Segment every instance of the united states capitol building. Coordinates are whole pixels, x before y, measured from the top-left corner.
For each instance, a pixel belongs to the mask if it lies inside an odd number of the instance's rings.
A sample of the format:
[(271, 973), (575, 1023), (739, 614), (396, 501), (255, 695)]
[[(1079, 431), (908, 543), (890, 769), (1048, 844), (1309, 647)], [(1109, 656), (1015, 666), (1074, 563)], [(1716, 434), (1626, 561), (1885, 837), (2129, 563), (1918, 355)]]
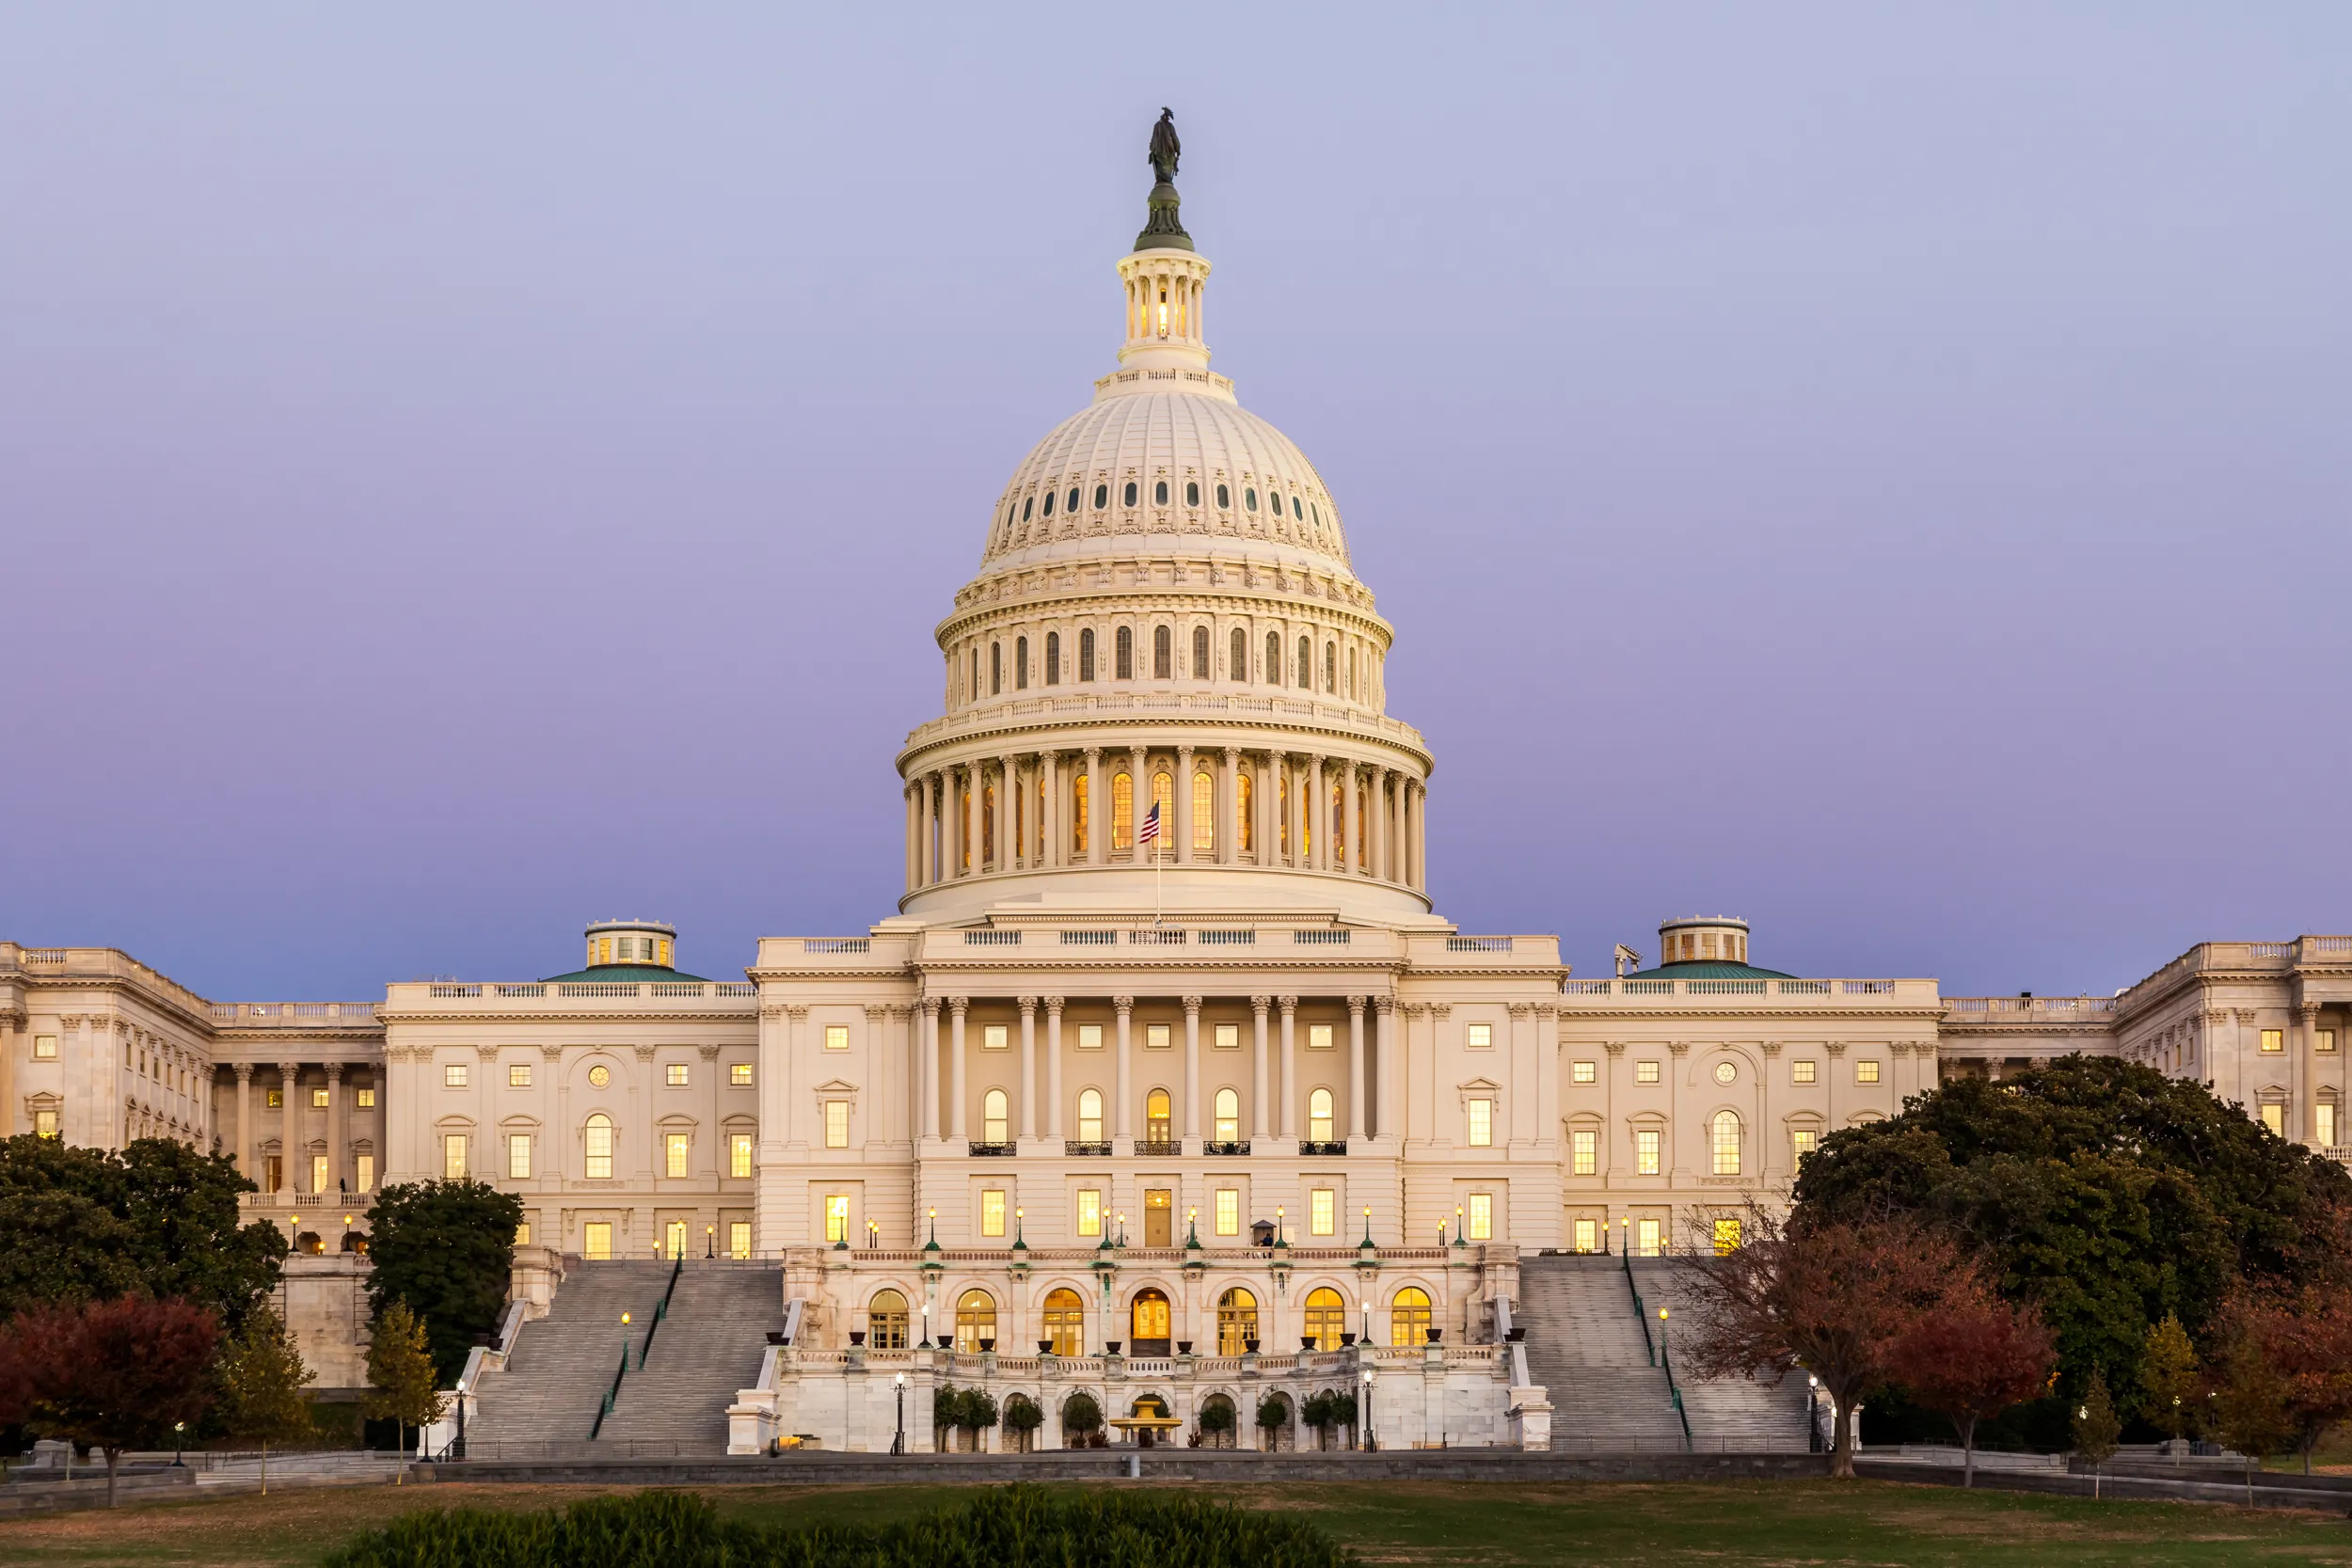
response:
[[(230, 1154), (262, 1189), (246, 1205), (299, 1240), (286, 1297), (323, 1386), (360, 1383), (367, 1196), (383, 1183), (472, 1176), (516, 1194), (525, 1209), (509, 1323), (471, 1373), (473, 1442), (647, 1442), (759, 1452), (779, 1436), (873, 1450), (931, 1442), (931, 1389), (974, 1385), (1042, 1412), (1036, 1434), (991, 1441), (1059, 1446), (1071, 1395), (1089, 1393), (1120, 1442), (1186, 1437), (1224, 1401), (1245, 1447), (1313, 1443), (1297, 1412), (1315, 1391), (1359, 1388), (1382, 1444), (1546, 1444), (1760, 1432), (1804, 1419), (1801, 1392), (1675, 1387), (1629, 1299), (1670, 1300), (1669, 1254), (1735, 1241), (1740, 1205), (1776, 1197), (1817, 1140), (1960, 1074), (1995, 1077), (2066, 1052), (2117, 1054), (2204, 1083), (2280, 1134), (2344, 1160), (2352, 936), (2201, 943), (2114, 997), (1947, 997), (1932, 977), (1793, 975), (1770, 967), (1770, 931), (1729, 917), (1666, 920), (1653, 948), (1573, 971), (1548, 934), (1474, 934), (1431, 905), (1424, 845), (1438, 759), (1386, 697), (1395, 631), (1352, 568), (1342, 507), (1307, 457), (1211, 368), (1204, 308), (1212, 268), (1182, 227), (1168, 155), (1136, 248), (1118, 261), (1116, 363), (975, 510), (980, 564), (938, 625), (940, 707), (898, 752), (905, 832), (898, 906), (862, 933), (765, 939), (731, 978), (658, 921), (592, 924), (580, 968), (538, 979), (399, 983), (355, 1002), (211, 1002), (117, 950), (0, 945), (0, 1129), (104, 1148), (161, 1136)], [(616, 1353), (654, 1333), (612, 1398)]]

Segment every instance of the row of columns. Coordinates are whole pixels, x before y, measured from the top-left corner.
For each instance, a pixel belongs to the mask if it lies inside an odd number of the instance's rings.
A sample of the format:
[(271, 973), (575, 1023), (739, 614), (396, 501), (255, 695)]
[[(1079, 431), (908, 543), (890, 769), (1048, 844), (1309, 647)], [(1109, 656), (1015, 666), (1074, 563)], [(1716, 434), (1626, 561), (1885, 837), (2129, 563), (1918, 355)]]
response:
[[(280, 1192), (304, 1192), (303, 1180), (309, 1174), (307, 1147), (300, 1135), (302, 1063), (283, 1062), (277, 1064), (281, 1088), (280, 1123)], [(340, 1061), (321, 1064), (328, 1101), (326, 1106), (327, 1171), (323, 1192), (340, 1192), (351, 1180), (350, 1100), (342, 1081), (347, 1066)], [(259, 1129), (252, 1105), (254, 1064), (234, 1064), (236, 1083), (234, 1159), (240, 1170), (258, 1184), (265, 1180), (266, 1170), (255, 1142)]]
[[(967, 1140), (967, 1019), (969, 996), (933, 997), (921, 1001), (916, 1033), (917, 1085), (923, 1137)], [(1347, 1136), (1394, 1135), (1402, 1131), (1401, 1110), (1395, 1098), (1397, 1044), (1393, 998), (1349, 995)], [(1253, 1016), (1251, 1138), (1301, 1137), (1304, 1116), (1297, 1090), (1296, 996), (1250, 996)], [(1065, 997), (1019, 996), (1020, 1024), (1016, 1138), (1063, 1139), (1062, 1031)], [(1112, 1136), (1122, 1141), (1134, 1136), (1133, 1037), (1134, 996), (1111, 997), (1116, 1012)], [(1202, 1139), (1203, 1101), (1200, 1086), (1200, 1018), (1204, 997), (1184, 996), (1184, 1023), (1182, 1138), (1195, 1145)], [(1366, 1013), (1373, 1011), (1383, 1126), (1372, 1126)], [(1045, 1016), (1044, 1117), (1038, 1117), (1037, 1015), (1041, 1006)], [(946, 1128), (942, 1132), (941, 1012), (947, 1013)], [(1279, 1075), (1280, 1132), (1272, 1130), (1277, 1107), (1270, 1081)], [(1274, 1019), (1279, 1012), (1279, 1052), (1269, 1051)]]
[[(1177, 747), (1172, 752), (1170, 817), (1154, 850), (1132, 843), (1151, 802), (1153, 750), (1136, 746), (1120, 750), (1010, 752), (924, 771), (906, 784), (905, 884), (908, 892), (990, 872), (1149, 863), (1154, 852), (1164, 863), (1276, 866), (1356, 874), (1425, 892), (1425, 785), (1406, 770), (1310, 752)], [(1129, 845), (1113, 847), (1111, 785), (1122, 761), (1131, 784)], [(1212, 780), (1209, 844), (1199, 846), (1193, 781), (1205, 766)], [(1242, 850), (1244, 779), (1248, 781), (1249, 850)]]

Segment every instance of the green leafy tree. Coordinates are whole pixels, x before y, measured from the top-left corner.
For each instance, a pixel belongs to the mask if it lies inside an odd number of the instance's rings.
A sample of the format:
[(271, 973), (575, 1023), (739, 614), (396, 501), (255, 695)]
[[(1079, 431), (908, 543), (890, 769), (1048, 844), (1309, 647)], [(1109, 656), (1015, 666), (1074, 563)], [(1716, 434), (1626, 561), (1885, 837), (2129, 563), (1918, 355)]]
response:
[(1003, 1409), (1003, 1429), (1013, 1435), (1019, 1447), (1025, 1452), (1028, 1435), (1043, 1425), (1043, 1412), (1037, 1403), (1025, 1396), (1016, 1395), (1008, 1399)]
[(1094, 1434), (1104, 1431), (1104, 1418), (1100, 1405), (1091, 1394), (1081, 1391), (1073, 1394), (1062, 1405), (1062, 1423), (1066, 1447), (1086, 1447)]
[(238, 1197), (256, 1189), (230, 1162), (164, 1139), (135, 1140), (119, 1154), (27, 1134), (0, 1141), (0, 1319), (34, 1303), (102, 1300), (135, 1292), (212, 1310), (232, 1331), (278, 1280), (288, 1239), (270, 1220), (242, 1223)]
[(2094, 1498), (2099, 1495), (2104, 1464), (2115, 1453), (2122, 1427), (2111, 1402), (2103, 1370), (2092, 1369), (2087, 1387), (2074, 1413), (2072, 1427), (2076, 1456), (2091, 1465), (2094, 1470)]
[[(426, 1329), (403, 1301), (393, 1301), (375, 1319), (367, 1367), (372, 1392), (363, 1402), (363, 1413), (369, 1419), (394, 1419), (396, 1426), (396, 1445), (405, 1456), (407, 1430), (429, 1426), (442, 1418), (448, 1401), (439, 1393)], [(397, 1483), (405, 1468), (394, 1476)]]
[(393, 1301), (404, 1301), (425, 1326), (439, 1383), (454, 1384), (476, 1339), (497, 1331), (509, 1287), (515, 1234), (523, 1218), (520, 1199), (478, 1180), (459, 1180), (399, 1184), (382, 1189), (368, 1214), (372, 1269), (368, 1288), (373, 1311), (379, 1317)]
[(1209, 1401), (1200, 1409), (1198, 1419), (1198, 1425), (1202, 1435), (1214, 1444), (1218, 1439), (1234, 1432), (1238, 1425), (1237, 1412), (1229, 1401), (1216, 1397)]
[(1000, 1424), (1000, 1410), (997, 1401), (983, 1388), (973, 1386), (961, 1390), (957, 1398), (955, 1425), (972, 1434), (972, 1447), (975, 1452), (981, 1449), (980, 1433)]
[(224, 1415), (234, 1433), (258, 1442), (262, 1451), (262, 1491), (266, 1496), (268, 1449), (273, 1443), (284, 1446), (310, 1436), (314, 1432), (309, 1402), (303, 1390), (316, 1376), (304, 1363), (283, 1323), (270, 1307), (256, 1307), (220, 1357), (218, 1375)]
[(22, 1422), (39, 1434), (98, 1448), (104, 1453), (108, 1507), (115, 1506), (120, 1453), (157, 1443), (179, 1423), (194, 1420), (206, 1408), (211, 1393), (207, 1378), (219, 1339), (219, 1322), (212, 1311), (184, 1303), (131, 1295), (107, 1300), (38, 1304), (20, 1310), (0, 1334), (0, 1421)]
[(2175, 1440), (2184, 1437), (2197, 1419), (2201, 1373), (2194, 1345), (2176, 1314), (2168, 1312), (2163, 1320), (2150, 1328), (2144, 1346), (2139, 1379), (2142, 1391), (2141, 1414)]

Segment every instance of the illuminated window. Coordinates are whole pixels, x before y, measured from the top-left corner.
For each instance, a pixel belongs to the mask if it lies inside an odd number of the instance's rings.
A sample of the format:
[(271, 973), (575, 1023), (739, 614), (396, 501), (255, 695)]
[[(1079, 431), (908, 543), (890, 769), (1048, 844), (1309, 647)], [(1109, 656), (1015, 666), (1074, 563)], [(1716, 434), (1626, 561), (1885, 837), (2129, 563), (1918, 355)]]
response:
[(1589, 1085), (1597, 1082), (1597, 1062), (1589, 1060), (1580, 1060), (1572, 1063), (1571, 1079), (1572, 1083), (1581, 1085)]
[(583, 1225), (582, 1255), (586, 1260), (609, 1260), (612, 1257), (612, 1225), (609, 1222), (588, 1222)]
[(373, 1190), (374, 1186), (374, 1155), (367, 1153), (361, 1153), (355, 1156), (356, 1178), (357, 1190), (363, 1193)]
[(850, 1030), (847, 1024), (830, 1024), (825, 1027), (824, 1045), (828, 1051), (847, 1051), (850, 1045)]
[(1078, 1141), (1090, 1144), (1104, 1141), (1103, 1098), (1099, 1090), (1088, 1088), (1081, 1091), (1078, 1098)]
[(1006, 1192), (1001, 1189), (984, 1189), (980, 1195), (980, 1234), (989, 1237), (1002, 1237), (1005, 1233), (1006, 1207)]
[(1712, 1245), (1717, 1257), (1726, 1256), (1738, 1249), (1741, 1242), (1741, 1221), (1735, 1217), (1716, 1218), (1712, 1223)]
[(517, 1132), (507, 1135), (507, 1156), (508, 1177), (512, 1180), (529, 1180), (532, 1175), (532, 1139), (529, 1134)]
[(1467, 1025), (1467, 1048), (1474, 1050), (1491, 1049), (1493, 1042), (1492, 1024), (1476, 1022)]
[(1645, 1257), (1655, 1257), (1661, 1254), (1661, 1223), (1653, 1217), (1638, 1220), (1636, 1227), (1638, 1255)]
[(467, 1154), (467, 1135), (462, 1133), (444, 1134), (444, 1179), (453, 1180), (463, 1180), (468, 1176)]
[(1244, 853), (1255, 854), (1254, 831), (1254, 788), (1251, 770), (1245, 767), (1236, 775), (1236, 814), (1238, 824), (1238, 849)]
[(1810, 1060), (1798, 1060), (1791, 1063), (1792, 1083), (1798, 1085), (1811, 1085), (1817, 1081), (1817, 1062)]
[[(271, 1109), (280, 1109), (283, 1104), (283, 1090), (272, 1088), (265, 1092), (265, 1107)], [(462, 1068), (456, 1070), (463, 1071)]]
[(2260, 1032), (2260, 1052), (2266, 1053), (2276, 1053), (2283, 1051), (2283, 1031), (2277, 1029), (2265, 1029)]
[(729, 1136), (729, 1176), (734, 1179), (747, 1179), (753, 1175), (754, 1141), (752, 1134), (739, 1132)]
[(1230, 1087), (1217, 1090), (1215, 1099), (1215, 1140), (1221, 1143), (1235, 1143), (1239, 1139), (1238, 1101), (1237, 1092)]
[(1009, 1049), (1009, 1026), (1000, 1024), (985, 1025), (981, 1032), (981, 1049), (991, 1051), (1001, 1051)]
[(664, 1135), (664, 1176), (674, 1179), (688, 1177), (691, 1144), (690, 1135), (685, 1133), (670, 1133)]
[(730, 1066), (730, 1086), (754, 1086), (754, 1065), (750, 1063), (735, 1063)]
[(37, 1137), (54, 1139), (58, 1136), (58, 1112), (52, 1108), (39, 1108), (34, 1113), (34, 1132)]
[(1082, 682), (1093, 682), (1095, 678), (1095, 632), (1090, 628), (1083, 628), (1080, 633), (1078, 658), (1078, 679)]
[(2336, 1144), (2336, 1105), (2329, 1101), (2321, 1101), (2314, 1106), (2315, 1127), (2315, 1142), (2323, 1148), (2333, 1148)]
[(1310, 1196), (1310, 1234), (1317, 1236), (1328, 1236), (1335, 1234), (1336, 1213), (1336, 1189), (1317, 1188), (1311, 1190)]
[(58, 1049), (57, 1037), (54, 1035), (36, 1035), (33, 1040), (33, 1057), (37, 1060), (58, 1060)]
[(1169, 1094), (1164, 1089), (1152, 1089), (1146, 1097), (1146, 1136), (1150, 1141), (1164, 1143), (1171, 1139), (1171, 1103)]
[(612, 1076), (610, 1069), (601, 1063), (591, 1067), (587, 1074), (588, 1083), (594, 1088), (602, 1089), (608, 1086)]
[(1713, 1174), (1719, 1176), (1736, 1176), (1740, 1174), (1741, 1123), (1736, 1113), (1726, 1109), (1718, 1112), (1710, 1121), (1710, 1142)]
[(1636, 1175), (1660, 1175), (1660, 1154), (1661, 1133), (1656, 1130), (1637, 1130), (1635, 1133)]
[(1473, 1241), (1492, 1240), (1492, 1196), (1485, 1193), (1474, 1193), (1468, 1196), (1468, 1238)]
[(514, 1244), (517, 1247), (531, 1245), (531, 1223), (526, 1220), (518, 1223), (516, 1228)]
[(1875, 1060), (1863, 1060), (1855, 1062), (1855, 1082), (1859, 1085), (1870, 1085), (1880, 1083), (1880, 1071), (1881, 1064)]
[(1411, 1347), (1424, 1344), (1433, 1321), (1431, 1303), (1426, 1292), (1416, 1287), (1408, 1286), (1397, 1291), (1391, 1304), (1389, 1343), (1392, 1346)]
[(1714, 1079), (1719, 1085), (1728, 1086), (1737, 1081), (1738, 1069), (1735, 1064), (1726, 1061), (1718, 1063), (1713, 1069)]
[(1041, 1336), (1049, 1342), (1051, 1354), (1061, 1356), (1075, 1356), (1083, 1354), (1084, 1303), (1077, 1292), (1064, 1287), (1049, 1292), (1044, 1302)]
[(850, 1236), (850, 1200), (849, 1195), (835, 1194), (827, 1196), (825, 1202), (825, 1239), (828, 1243), (846, 1242)]
[(1133, 781), (1128, 773), (1122, 771), (1114, 775), (1111, 782), (1112, 793), (1112, 832), (1111, 847), (1115, 850), (1130, 849), (1134, 845), (1135, 811)]
[(2270, 1132), (2284, 1137), (2284, 1105), (2275, 1103), (2264, 1103), (2260, 1108), (2260, 1118), (2262, 1123)]
[(526, 1064), (510, 1064), (508, 1070), (508, 1080), (510, 1087), (528, 1087), (532, 1082), (532, 1068)]
[(836, 1099), (827, 1101), (824, 1107), (825, 1147), (832, 1148), (846, 1148), (849, 1145), (850, 1101)]
[(1330, 1050), (1335, 1048), (1334, 1025), (1318, 1023), (1310, 1025), (1308, 1032), (1308, 1050)]
[(982, 1117), (983, 1124), (983, 1142), (993, 1145), (1001, 1145), (1009, 1142), (1008, 1109), (1008, 1096), (1002, 1088), (993, 1088), (986, 1091), (983, 1098)]
[(728, 1245), (730, 1257), (740, 1259), (748, 1259), (752, 1254), (752, 1226), (749, 1221), (730, 1221)]
[(1218, 1050), (1238, 1050), (1240, 1045), (1239, 1026), (1235, 1024), (1219, 1024), (1215, 1026), (1213, 1037), (1213, 1048)]
[(1077, 1049), (1084, 1051), (1100, 1050), (1104, 1044), (1104, 1030), (1101, 1024), (1080, 1024), (1077, 1033)]
[(312, 1108), (326, 1109), (331, 1106), (331, 1091), (324, 1086), (310, 1090), (310, 1101)]
[(1233, 1236), (1239, 1233), (1240, 1196), (1238, 1189), (1217, 1189), (1215, 1195), (1215, 1233), (1219, 1236)]
[(314, 1193), (323, 1193), (326, 1190), (329, 1178), (327, 1155), (315, 1155), (310, 1160), (311, 1180), (310, 1190)]
[(1661, 1064), (1658, 1060), (1637, 1061), (1635, 1082), (1640, 1085), (1655, 1085), (1660, 1083), (1661, 1078)]
[[(469, 1067), (464, 1064), (453, 1063), (444, 1065), (444, 1087), (458, 1088), (469, 1086)], [(280, 1097), (273, 1096), (273, 1104), (281, 1103)]]
[(1102, 1194), (1100, 1189), (1079, 1189), (1076, 1196), (1077, 1234), (1086, 1237), (1100, 1237), (1103, 1231), (1102, 1217)]
[(584, 1175), (589, 1180), (610, 1180), (613, 1173), (613, 1127), (610, 1118), (600, 1112), (590, 1116), (584, 1125)]
[(1485, 1098), (1472, 1098), (1468, 1102), (1468, 1141), (1470, 1146), (1475, 1148), (1492, 1147), (1492, 1101)]
[(1120, 626), (1115, 632), (1114, 679), (1128, 680), (1134, 678), (1134, 635), (1132, 627)]
[(2313, 1041), (2313, 1050), (2315, 1053), (2333, 1053), (2336, 1050), (2336, 1032), (2332, 1029), (2322, 1029), (2314, 1031)]
[(1318, 1087), (1310, 1093), (1309, 1140), (1317, 1143), (1336, 1142), (1334, 1108), (1334, 1097), (1328, 1088)]
[(1154, 857), (1165, 852), (1172, 853), (1173, 838), (1173, 780), (1168, 772), (1158, 771), (1153, 774), (1152, 782), (1152, 801), (1158, 806), (1161, 835), (1151, 852)]
[(1577, 1130), (1572, 1132), (1572, 1174), (1581, 1176), (1596, 1175), (1597, 1166), (1597, 1132), (1594, 1130)]
[(1226, 1356), (1238, 1356), (1248, 1353), (1260, 1337), (1257, 1303), (1253, 1293), (1245, 1288), (1233, 1287), (1222, 1292), (1217, 1304), (1217, 1354)]
[(1801, 1164), (1804, 1159), (1819, 1146), (1819, 1132), (1809, 1129), (1797, 1129), (1792, 1131), (1792, 1150), (1794, 1162)]
[(1348, 1331), (1348, 1315), (1344, 1302), (1336, 1291), (1325, 1287), (1311, 1291), (1304, 1305), (1304, 1334), (1313, 1339), (1317, 1350), (1331, 1351), (1341, 1348), (1341, 1336)]
[(1197, 770), (1193, 780), (1192, 794), (1192, 839), (1195, 852), (1213, 852), (1215, 847), (1215, 785), (1211, 773)]
[(672, 1219), (663, 1226), (663, 1244), (661, 1256), (669, 1259), (682, 1259), (685, 1255), (687, 1245), (688, 1228), (686, 1222), (681, 1219)]

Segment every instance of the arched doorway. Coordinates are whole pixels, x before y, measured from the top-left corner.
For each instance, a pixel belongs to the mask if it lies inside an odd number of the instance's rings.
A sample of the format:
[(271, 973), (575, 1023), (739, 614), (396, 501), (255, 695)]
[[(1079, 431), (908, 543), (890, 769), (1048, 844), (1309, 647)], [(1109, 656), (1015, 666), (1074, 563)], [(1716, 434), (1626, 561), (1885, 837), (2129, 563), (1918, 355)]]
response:
[(1224, 1393), (1216, 1393), (1201, 1402), (1198, 1422), (1201, 1448), (1231, 1449), (1237, 1446), (1241, 1418), (1233, 1400)]
[(1346, 1332), (1347, 1312), (1343, 1300), (1334, 1289), (1322, 1287), (1311, 1291), (1305, 1300), (1302, 1343), (1305, 1349), (1320, 1351), (1339, 1350), (1342, 1345), (1341, 1336)]
[(902, 1292), (894, 1289), (883, 1289), (871, 1297), (867, 1311), (867, 1343), (869, 1348), (879, 1350), (905, 1350), (908, 1343), (909, 1321), (908, 1304)]
[[(1296, 1406), (1288, 1394), (1277, 1390), (1263, 1397), (1253, 1416), (1257, 1445), (1263, 1452), (1294, 1451), (1296, 1445)], [(1277, 1418), (1269, 1422), (1269, 1415)]]
[(1084, 1306), (1079, 1293), (1065, 1287), (1050, 1291), (1043, 1302), (1041, 1344), (1043, 1351), (1058, 1356), (1076, 1356), (1083, 1354), (1084, 1337)]
[(1390, 1312), (1390, 1345), (1410, 1347), (1423, 1345), (1427, 1340), (1427, 1332), (1434, 1323), (1430, 1299), (1425, 1291), (1408, 1286), (1398, 1291), (1392, 1298)]
[(994, 1300), (986, 1291), (974, 1289), (966, 1291), (959, 1299), (956, 1311), (955, 1347), (959, 1352), (975, 1354), (994, 1349), (996, 1341), (996, 1309)]
[(1029, 1453), (1036, 1449), (1043, 1417), (1043, 1411), (1027, 1396), (1016, 1393), (1009, 1396), (1003, 1402), (1000, 1417), (1001, 1435), (999, 1451)]
[(1164, 1356), (1171, 1354), (1171, 1309), (1168, 1297), (1156, 1288), (1146, 1288), (1136, 1294), (1131, 1303), (1130, 1354), (1136, 1356)]
[(1222, 1356), (1238, 1356), (1258, 1348), (1260, 1340), (1257, 1305), (1254, 1295), (1247, 1289), (1235, 1287), (1224, 1291), (1217, 1304), (1217, 1354)]

